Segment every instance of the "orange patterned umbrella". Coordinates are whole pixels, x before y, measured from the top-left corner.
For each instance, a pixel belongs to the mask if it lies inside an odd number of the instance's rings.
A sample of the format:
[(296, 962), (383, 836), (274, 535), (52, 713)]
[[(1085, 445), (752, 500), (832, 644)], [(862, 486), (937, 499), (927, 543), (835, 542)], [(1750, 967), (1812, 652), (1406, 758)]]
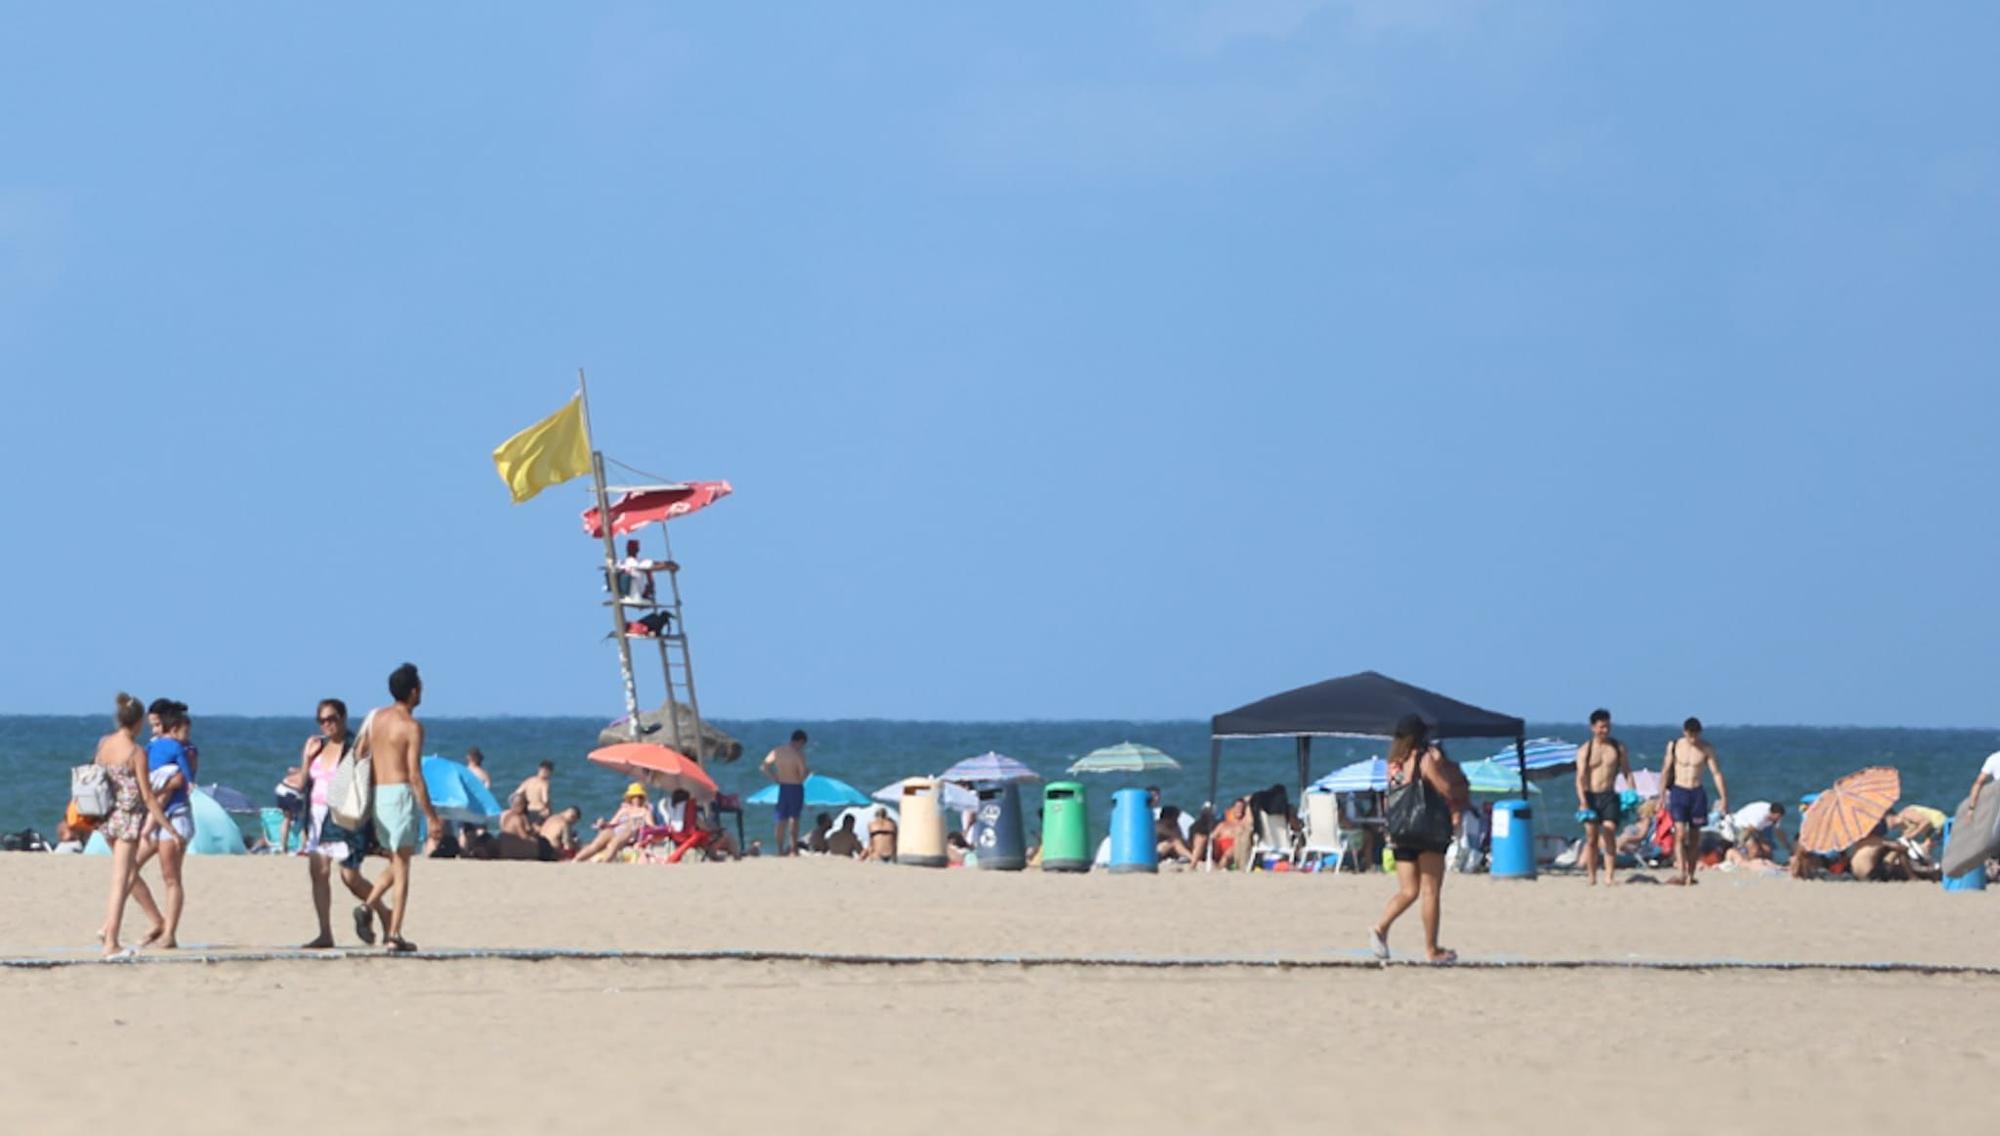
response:
[(1824, 854), (1838, 853), (1869, 835), (1886, 817), (1900, 796), (1900, 776), (1896, 768), (1872, 767), (1842, 778), (1812, 802), (1804, 814), (1799, 844), (1806, 851)]

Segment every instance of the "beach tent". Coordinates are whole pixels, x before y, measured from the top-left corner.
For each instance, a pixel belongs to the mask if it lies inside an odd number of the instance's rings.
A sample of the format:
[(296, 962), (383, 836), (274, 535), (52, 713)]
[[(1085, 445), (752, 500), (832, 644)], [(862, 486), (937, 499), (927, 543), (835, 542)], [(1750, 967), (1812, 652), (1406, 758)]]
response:
[(1505, 737), (1515, 739), (1517, 755), (1526, 748), (1524, 720), (1470, 705), (1369, 670), (1283, 692), (1217, 715), (1212, 718), (1210, 800), (1216, 796), (1223, 743), (1231, 739), (1290, 737), (1295, 740), (1299, 787), (1303, 791), (1309, 780), (1311, 738), (1317, 737), (1368, 738), (1390, 737), (1401, 717), (1414, 714), (1426, 723), (1433, 739)]
[[(246, 846), (243, 831), (234, 818), (212, 797), (197, 786), (190, 791), (190, 804), (195, 833), (187, 851), (193, 855), (233, 855), (246, 853)], [(83, 852), (90, 855), (108, 855), (111, 850), (101, 833), (92, 832)]]

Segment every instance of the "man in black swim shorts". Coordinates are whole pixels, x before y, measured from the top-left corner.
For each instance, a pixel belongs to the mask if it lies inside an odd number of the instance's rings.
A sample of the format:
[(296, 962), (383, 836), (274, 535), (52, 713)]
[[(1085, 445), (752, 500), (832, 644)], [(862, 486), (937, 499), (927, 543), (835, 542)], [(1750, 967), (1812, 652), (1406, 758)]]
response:
[(1611, 714), (1601, 707), (1590, 714), (1591, 739), (1577, 749), (1575, 782), (1580, 811), (1592, 814), (1583, 824), (1583, 860), (1589, 884), (1595, 886), (1601, 855), (1608, 885), (1615, 885), (1616, 843), (1618, 827), (1622, 820), (1622, 803), (1617, 784), (1621, 776), (1630, 784), (1630, 770), (1626, 748), (1611, 735)]

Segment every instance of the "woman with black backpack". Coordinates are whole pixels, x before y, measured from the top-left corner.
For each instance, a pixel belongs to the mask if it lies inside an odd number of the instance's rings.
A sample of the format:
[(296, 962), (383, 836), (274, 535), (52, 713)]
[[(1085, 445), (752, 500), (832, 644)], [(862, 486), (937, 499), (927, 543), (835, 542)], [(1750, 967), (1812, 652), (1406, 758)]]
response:
[(1395, 862), (1399, 890), (1390, 900), (1380, 922), (1370, 932), (1372, 953), (1381, 960), (1390, 958), (1387, 937), (1391, 926), (1420, 897), (1426, 956), (1434, 965), (1456, 962), (1456, 952), (1438, 946), (1438, 937), (1445, 858), (1466, 797), (1463, 775), (1440, 747), (1430, 743), (1426, 724), (1413, 714), (1398, 721), (1387, 761), (1389, 786), (1385, 806), (1387, 834)]

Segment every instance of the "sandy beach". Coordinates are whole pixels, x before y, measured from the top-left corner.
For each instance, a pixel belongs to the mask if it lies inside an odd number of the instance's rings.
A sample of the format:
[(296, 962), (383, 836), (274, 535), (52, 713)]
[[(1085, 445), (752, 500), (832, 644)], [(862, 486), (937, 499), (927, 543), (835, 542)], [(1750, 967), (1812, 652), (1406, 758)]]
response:
[[(0, 1001), (34, 1039), (0, 1068), (0, 1130), (26, 1132), (136, 1125), (133, 1100), (79, 1087), (112, 1062), (166, 1106), (152, 1131), (236, 1131), (265, 1126), (349, 1083), (344, 1124), (416, 1124), (432, 1132), (558, 1130), (644, 1122), (738, 1131), (764, 1123), (826, 1132), (1138, 1131), (1168, 1124), (1364, 1125), (1388, 1131), (1523, 1130), (1594, 1117), (1624, 1130), (1749, 1129), (1760, 1113), (1784, 1129), (1867, 1130), (1916, 1101), (1938, 1122), (1975, 1115), (1959, 1089), (1995, 1072), (2000, 1052), (1965, 1003), (2000, 992), (2000, 976), (1912, 971), (1664, 969), (1637, 963), (1906, 963), (1943, 967), (1991, 964), (1992, 901), (1918, 885), (1804, 884), (1710, 873), (1700, 888), (1589, 889), (1575, 879), (1449, 881), (1445, 937), (1472, 965), (1453, 970), (1362, 965), (1362, 937), (1391, 886), (1384, 877), (1174, 874), (1135, 878), (915, 870), (813, 860), (679, 867), (420, 862), (408, 932), (426, 951), (618, 950), (856, 956), (848, 959), (388, 959), (360, 948), (313, 960), (225, 961), (296, 944), (311, 934), (304, 865), (293, 859), (194, 860), (181, 956), (220, 963), (0, 969)], [(13, 960), (86, 959), (109, 865), (99, 858), (0, 856), (0, 955)], [(1415, 949), (1415, 914), (1398, 926), (1394, 946)], [(1694, 1086), (1666, 1109), (1665, 1077)]]

